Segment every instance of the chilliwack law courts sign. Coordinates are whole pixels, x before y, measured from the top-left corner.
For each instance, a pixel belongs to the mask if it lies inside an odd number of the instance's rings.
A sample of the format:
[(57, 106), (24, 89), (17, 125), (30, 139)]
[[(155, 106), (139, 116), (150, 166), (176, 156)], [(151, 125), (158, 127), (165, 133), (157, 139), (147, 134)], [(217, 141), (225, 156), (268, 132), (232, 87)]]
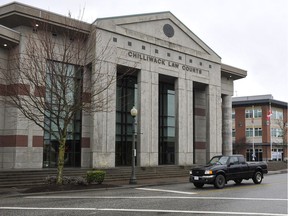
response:
[(170, 67), (177, 69), (182, 68), (182, 70), (187, 71), (194, 72), (192, 73), (202, 74), (202, 70), (201, 69), (190, 66), (183, 64), (178, 63), (171, 61), (166, 60), (161, 58), (159, 58), (149, 55), (141, 53), (130, 51), (128, 52), (128, 56), (133, 58), (138, 59), (145, 61), (154, 63)]

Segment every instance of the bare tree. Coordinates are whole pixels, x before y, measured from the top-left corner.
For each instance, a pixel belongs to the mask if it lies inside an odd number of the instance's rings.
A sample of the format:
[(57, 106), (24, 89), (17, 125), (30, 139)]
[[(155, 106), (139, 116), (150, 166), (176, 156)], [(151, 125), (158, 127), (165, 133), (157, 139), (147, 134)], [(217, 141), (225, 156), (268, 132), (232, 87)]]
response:
[(276, 119), (276, 123), (278, 126), (280, 130), (280, 133), (282, 138), (282, 142), (284, 146), (287, 146), (287, 137), (288, 133), (287, 122), (285, 122), (283, 118), (279, 118), (281, 119)]
[[(58, 141), (59, 147), (57, 165), (57, 184), (62, 184), (65, 148), (67, 138), (72, 131), (71, 127), (74, 117), (82, 111), (92, 113), (90, 112), (109, 111), (109, 100), (111, 91), (107, 91), (116, 79), (116, 71), (103, 71), (101, 67), (101, 62), (105, 62), (105, 58), (108, 58), (112, 51), (109, 45), (104, 46), (95, 28), (90, 31), (84, 31), (81, 27), (81, 22), (69, 18), (65, 18), (67, 28), (61, 28), (48, 24), (50, 22), (37, 23), (33, 23), (34, 31), (23, 35), (24, 48), (19, 46), (10, 51), (9, 61), (9, 65), (8, 69), (1, 69), (1, 75), (5, 83), (5, 90), (6, 98), (5, 103), (9, 103), (15, 107), (28, 119), (33, 122), (45, 132), (48, 133)], [(95, 54), (96, 44), (102, 44), (102, 53)]]

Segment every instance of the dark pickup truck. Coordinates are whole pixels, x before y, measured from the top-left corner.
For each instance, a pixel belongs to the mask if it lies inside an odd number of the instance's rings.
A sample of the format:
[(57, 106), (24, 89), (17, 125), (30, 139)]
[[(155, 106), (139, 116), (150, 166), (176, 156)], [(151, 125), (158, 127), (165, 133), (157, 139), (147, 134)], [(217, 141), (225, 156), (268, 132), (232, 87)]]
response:
[(231, 156), (215, 156), (209, 161), (207, 165), (193, 168), (190, 172), (190, 182), (192, 182), (196, 188), (202, 188), (206, 184), (214, 184), (214, 187), (219, 189), (223, 188), (228, 181), (233, 180), (237, 184), (241, 184), (243, 179), (247, 180), (252, 178), (253, 182), (256, 184), (260, 184), (263, 178), (263, 174), (268, 174), (267, 167), (267, 162), (251, 162), (247, 163), (242, 155), (233, 155)]

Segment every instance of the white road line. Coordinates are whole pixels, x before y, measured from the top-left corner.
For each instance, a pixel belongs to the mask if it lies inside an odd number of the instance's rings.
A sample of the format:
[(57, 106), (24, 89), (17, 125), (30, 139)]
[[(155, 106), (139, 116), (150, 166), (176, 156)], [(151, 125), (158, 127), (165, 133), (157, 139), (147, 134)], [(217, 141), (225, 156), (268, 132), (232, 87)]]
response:
[(158, 189), (148, 188), (135, 188), (138, 190), (154, 191), (158, 192), (162, 192), (175, 193), (182, 194), (186, 194), (193, 195), (198, 193), (190, 192), (185, 192), (181, 191), (169, 190)]
[(69, 211), (108, 211), (129, 212), (142, 212), (169, 213), (176, 213), (197, 214), (209, 214), (216, 215), (214, 214), (227, 215), (249, 215), (268, 216), (287, 216), (287, 214), (271, 213), (241, 212), (234, 212), (206, 211), (200, 211), (180, 210), (173, 210), (153, 209), (122, 209), (102, 208), (61, 208), (35, 207), (0, 207), (0, 210), (37, 210), (64, 211), (62, 210)]
[(287, 202), (288, 200), (288, 199), (272, 198), (245, 198), (225, 197), (189, 197), (169, 196), (134, 196), (136, 197), (130, 196), (28, 196), (24, 198), (33, 199), (190, 199), (209, 200), (233, 200), (252, 201), (283, 201)]

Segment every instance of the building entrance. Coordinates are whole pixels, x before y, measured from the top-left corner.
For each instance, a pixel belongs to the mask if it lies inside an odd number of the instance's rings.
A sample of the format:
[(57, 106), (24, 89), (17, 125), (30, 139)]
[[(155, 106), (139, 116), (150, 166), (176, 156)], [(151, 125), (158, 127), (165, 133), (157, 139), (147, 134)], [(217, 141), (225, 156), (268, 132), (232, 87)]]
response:
[(137, 100), (137, 78), (136, 73), (132, 73), (127, 74), (127, 71), (129, 71), (129, 68), (123, 67), (118, 67), (117, 72), (117, 84), (116, 107), (116, 131), (115, 162), (116, 166), (130, 166), (132, 161), (131, 162), (132, 154), (132, 137), (133, 139), (132, 129), (133, 119), (130, 113), (130, 111), (135, 104), (136, 108)]

